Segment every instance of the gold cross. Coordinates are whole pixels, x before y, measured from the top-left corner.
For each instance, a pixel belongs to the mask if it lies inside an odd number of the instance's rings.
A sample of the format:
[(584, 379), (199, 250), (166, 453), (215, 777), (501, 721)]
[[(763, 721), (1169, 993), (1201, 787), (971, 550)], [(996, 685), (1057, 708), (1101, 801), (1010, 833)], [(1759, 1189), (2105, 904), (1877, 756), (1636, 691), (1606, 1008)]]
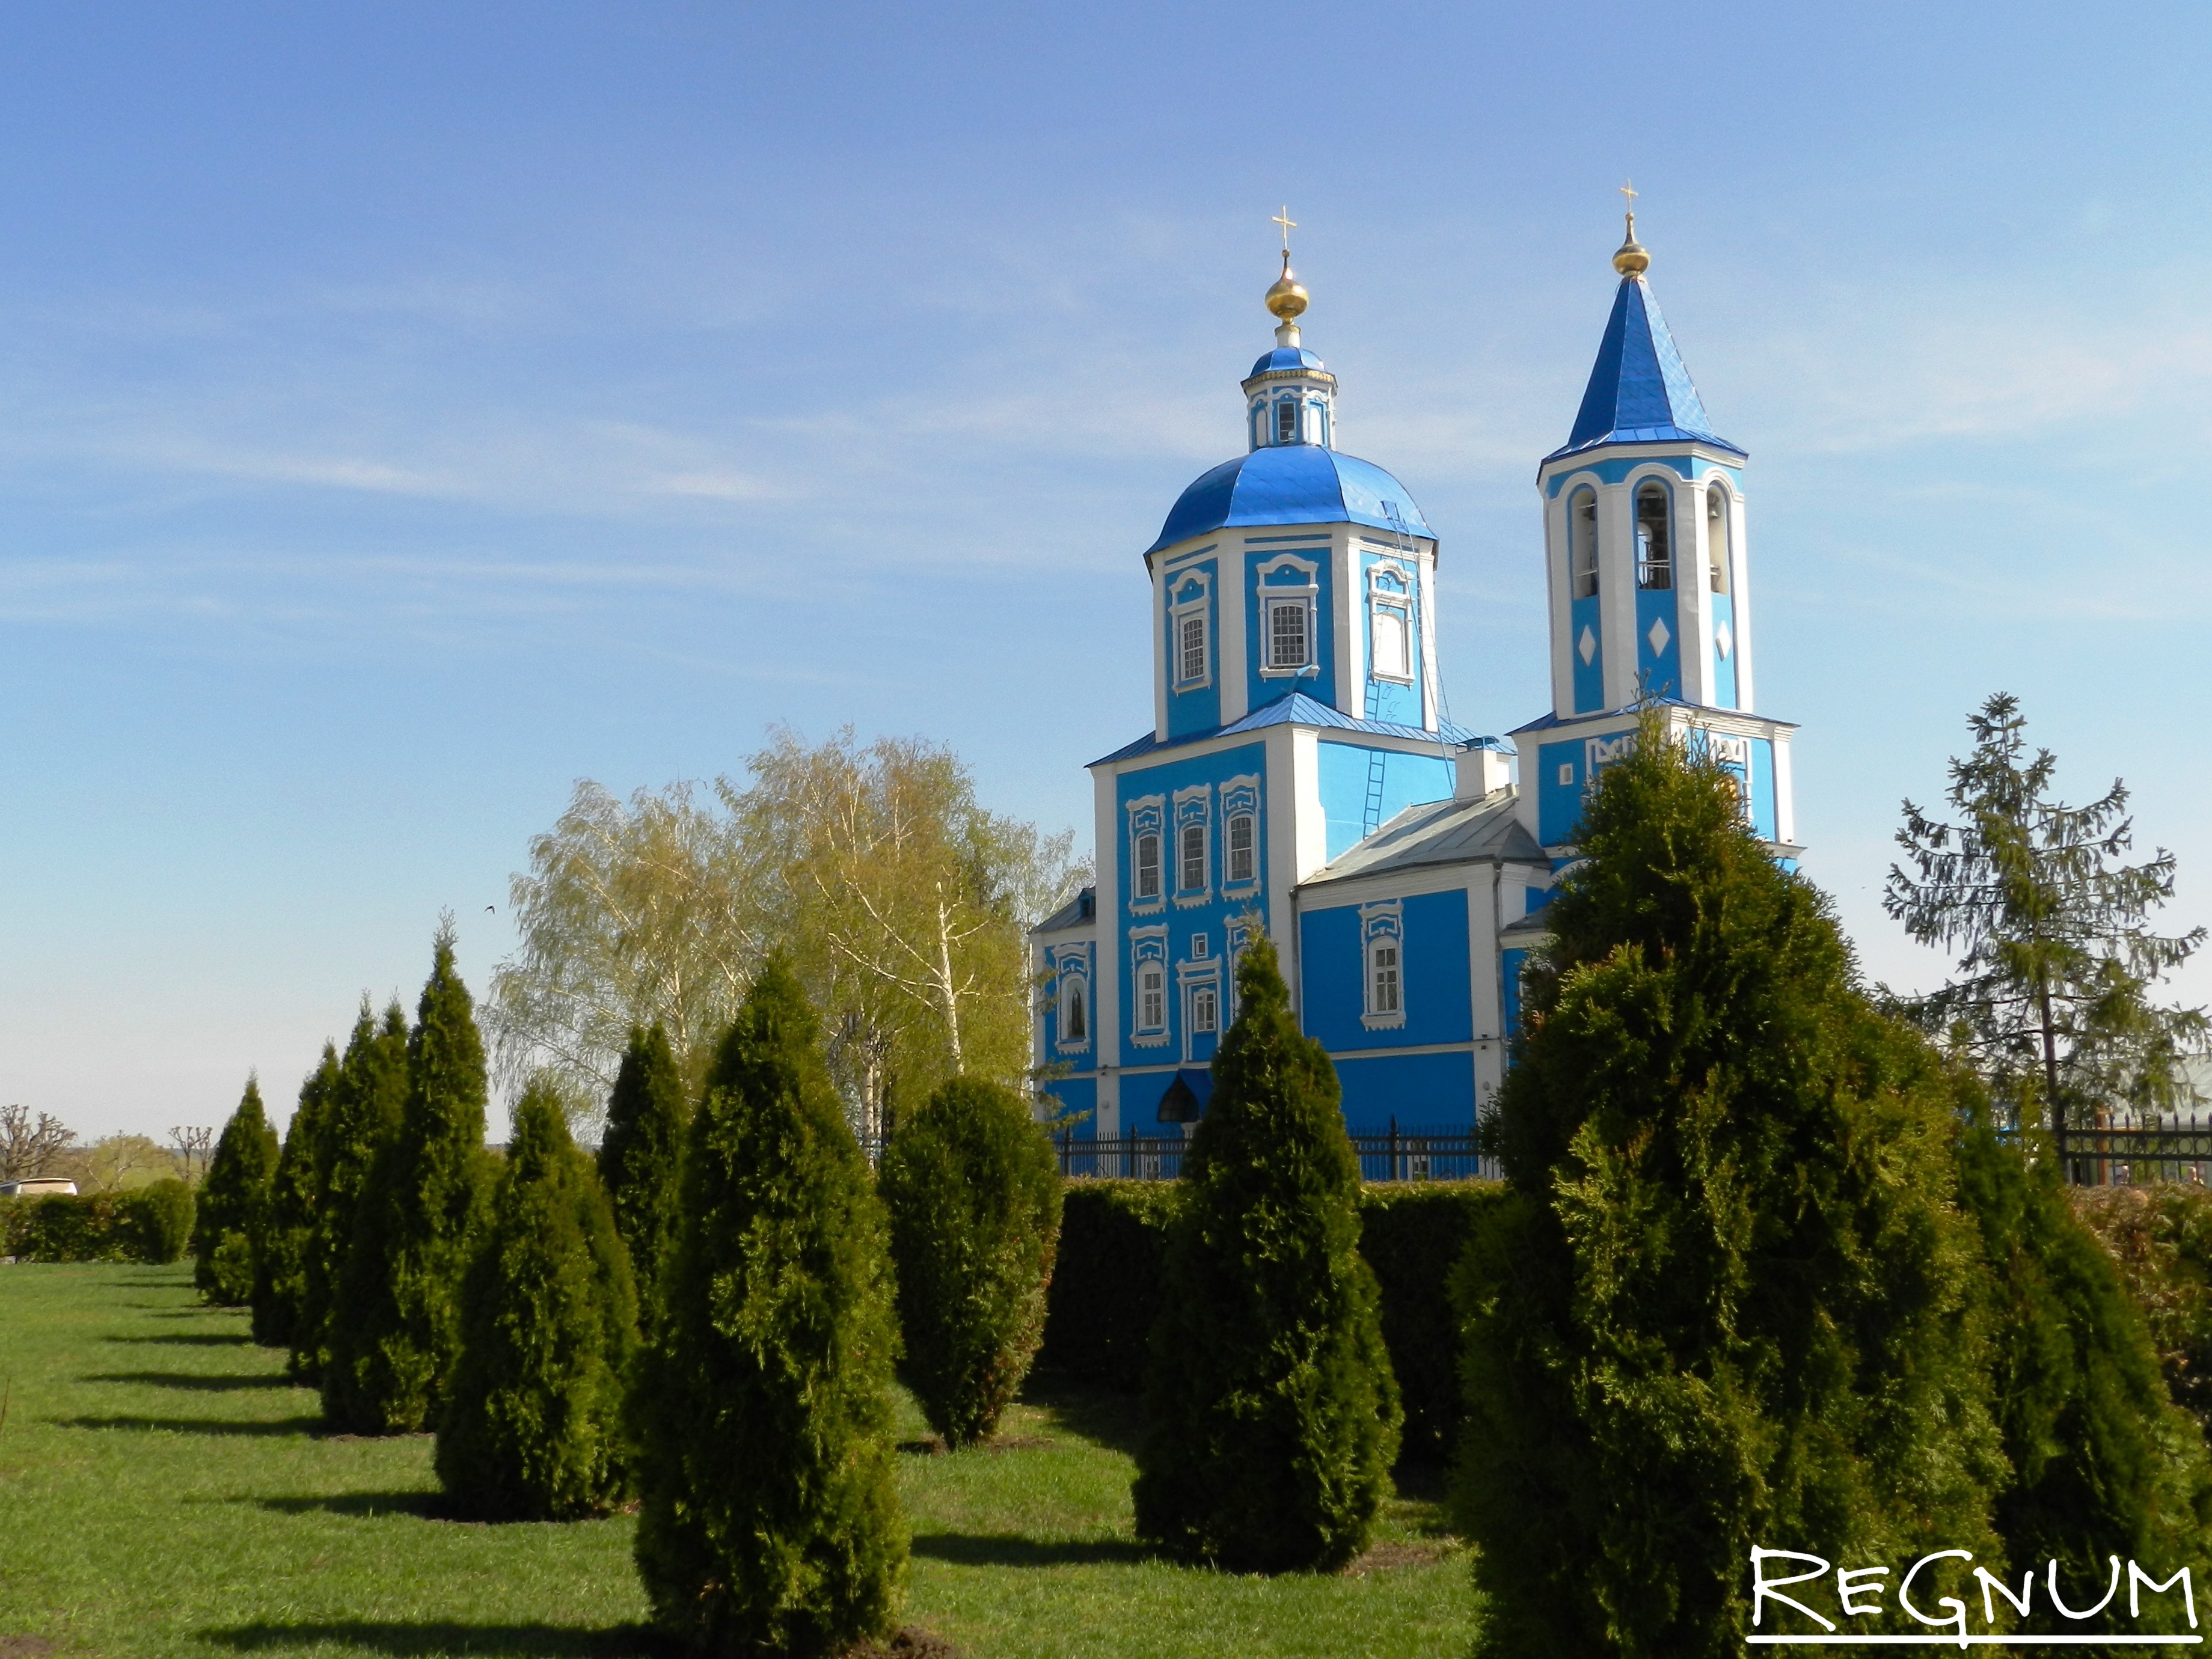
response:
[(1631, 182), (1625, 182), (1619, 191), (1626, 199), (1626, 205), (1632, 211), (1633, 199), (1640, 193), (1635, 191)]
[(1281, 209), (1280, 213), (1270, 221), (1282, 227), (1283, 251), (1288, 252), (1288, 233), (1291, 228), (1297, 227), (1297, 222), (1288, 218), (1286, 203)]

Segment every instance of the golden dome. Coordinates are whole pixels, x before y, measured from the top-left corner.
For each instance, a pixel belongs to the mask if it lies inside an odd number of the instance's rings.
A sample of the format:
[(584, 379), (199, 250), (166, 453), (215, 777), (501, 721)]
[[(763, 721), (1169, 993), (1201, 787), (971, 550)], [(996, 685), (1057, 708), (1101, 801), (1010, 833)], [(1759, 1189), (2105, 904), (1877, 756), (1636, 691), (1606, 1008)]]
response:
[(1291, 269), (1289, 251), (1283, 252), (1283, 266), (1280, 276), (1267, 291), (1263, 300), (1267, 308), (1282, 322), (1291, 323), (1308, 308), (1310, 299), (1307, 290), (1297, 282)]
[(1613, 257), (1613, 268), (1624, 277), (1639, 275), (1648, 269), (1650, 263), (1649, 252), (1635, 239), (1633, 211), (1627, 214), (1626, 240)]

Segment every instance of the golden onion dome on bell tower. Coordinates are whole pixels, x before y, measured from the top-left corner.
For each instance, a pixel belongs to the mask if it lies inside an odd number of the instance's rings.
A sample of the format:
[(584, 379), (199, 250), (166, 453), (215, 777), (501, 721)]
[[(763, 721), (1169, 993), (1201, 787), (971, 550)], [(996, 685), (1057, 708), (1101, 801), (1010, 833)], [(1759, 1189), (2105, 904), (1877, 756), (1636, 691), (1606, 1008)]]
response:
[(1282, 270), (1277, 281), (1267, 290), (1264, 300), (1267, 309), (1281, 322), (1286, 324), (1293, 322), (1308, 308), (1310, 299), (1307, 290), (1297, 282), (1291, 268), (1289, 251), (1285, 247), (1282, 255)]
[(1626, 214), (1626, 228), (1624, 243), (1613, 257), (1613, 266), (1622, 277), (1640, 276), (1650, 266), (1649, 252), (1636, 240), (1632, 201), (1638, 193), (1626, 183), (1620, 189), (1630, 205)]

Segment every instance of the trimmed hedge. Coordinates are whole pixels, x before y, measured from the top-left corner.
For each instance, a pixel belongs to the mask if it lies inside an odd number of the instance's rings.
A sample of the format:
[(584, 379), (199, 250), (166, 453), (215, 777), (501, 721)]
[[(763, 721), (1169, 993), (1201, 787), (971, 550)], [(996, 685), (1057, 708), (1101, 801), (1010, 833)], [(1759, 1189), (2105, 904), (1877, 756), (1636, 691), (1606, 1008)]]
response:
[(1405, 1414), (1401, 1456), (1406, 1462), (1440, 1464), (1449, 1458), (1465, 1413), (1460, 1392), (1458, 1321), (1446, 1289), (1449, 1277), (1482, 1222), (1505, 1196), (1503, 1183), (1482, 1181), (1369, 1184), (1361, 1190), (1361, 1250), (1381, 1287), (1382, 1335), (1395, 1372)]
[(169, 1263), (181, 1259), (191, 1231), (194, 1198), (183, 1182), (170, 1178), (122, 1194), (51, 1195), (0, 1200), (0, 1252), (21, 1261), (44, 1262), (129, 1262)]
[[(1180, 1182), (1078, 1178), (1066, 1182), (1058, 1262), (1049, 1287), (1044, 1341), (1036, 1365), (1069, 1378), (1133, 1393), (1141, 1389), (1146, 1347), (1162, 1300), (1164, 1240), (1183, 1192)], [(1361, 1190), (1362, 1251), (1381, 1285), (1383, 1334), (1402, 1396), (1406, 1419), (1401, 1456), (1410, 1461), (1440, 1462), (1448, 1456), (1462, 1412), (1457, 1391), (1457, 1336), (1445, 1285), (1480, 1219), (1504, 1193), (1501, 1184), (1483, 1181), (1370, 1184)]]

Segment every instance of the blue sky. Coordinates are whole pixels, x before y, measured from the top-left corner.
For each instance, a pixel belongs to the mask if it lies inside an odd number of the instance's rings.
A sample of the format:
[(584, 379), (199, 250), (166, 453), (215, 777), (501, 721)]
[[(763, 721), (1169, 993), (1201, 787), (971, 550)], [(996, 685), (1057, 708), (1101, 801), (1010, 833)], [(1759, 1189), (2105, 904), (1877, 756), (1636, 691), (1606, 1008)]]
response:
[(1569, 427), (1610, 300), (1620, 180), (1633, 176), (1654, 286), (1719, 430), (1751, 451), (1749, 529), (1761, 709), (1796, 721), (1799, 828), (1872, 973), (1912, 984), (1941, 966), (1903, 943), (1875, 904), (1900, 796), (1936, 796), (1969, 706), (2014, 689), (2075, 795), (2127, 777), (2142, 835), (2183, 857), (2176, 927), (2212, 918), (2204, 556), (2212, 197), (2202, 135), (2211, 13), (2145, 7), (2099, 29), (2059, 8), (631, 5), (11, 8), (0, 18), (0, 1091), (94, 1133), (220, 1122), (257, 1066), (279, 1112), (363, 988), (414, 997), (441, 906), (457, 911), (471, 984), (504, 953), (505, 881), (581, 776), (617, 790), (737, 771), (770, 723), (931, 736), (969, 758), (992, 803), (1055, 826), (1088, 823), (1085, 762), (1149, 724), (1143, 550), (1185, 482), (1241, 449), (1237, 378), (1265, 342), (1277, 204), (1291, 203), (1311, 346), (1340, 377), (1343, 446), (1396, 472), (1442, 533), (1445, 686), (1455, 718), (1498, 731), (1546, 706), (1534, 463)]

